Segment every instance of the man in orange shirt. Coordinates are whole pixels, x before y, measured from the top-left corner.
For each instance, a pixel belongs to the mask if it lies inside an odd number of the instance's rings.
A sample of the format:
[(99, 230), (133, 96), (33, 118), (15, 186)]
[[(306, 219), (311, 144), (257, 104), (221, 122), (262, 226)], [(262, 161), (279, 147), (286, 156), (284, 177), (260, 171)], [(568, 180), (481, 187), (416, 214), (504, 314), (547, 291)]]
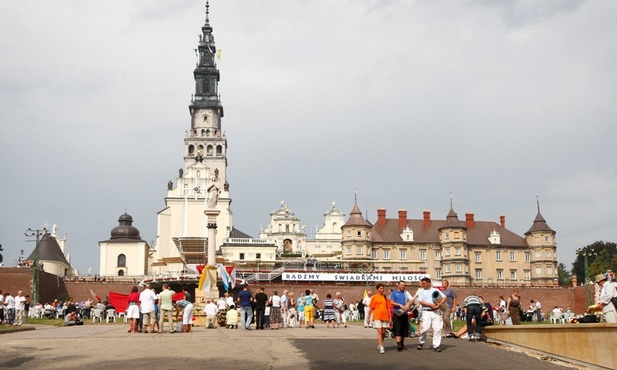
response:
[(368, 316), (373, 315), (373, 319), (374, 321), (373, 326), (377, 331), (378, 349), (381, 354), (385, 353), (383, 342), (386, 328), (388, 328), (391, 320), (392, 305), (388, 297), (384, 293), (384, 284), (379, 282), (376, 286), (376, 292), (372, 297), (370, 302)]

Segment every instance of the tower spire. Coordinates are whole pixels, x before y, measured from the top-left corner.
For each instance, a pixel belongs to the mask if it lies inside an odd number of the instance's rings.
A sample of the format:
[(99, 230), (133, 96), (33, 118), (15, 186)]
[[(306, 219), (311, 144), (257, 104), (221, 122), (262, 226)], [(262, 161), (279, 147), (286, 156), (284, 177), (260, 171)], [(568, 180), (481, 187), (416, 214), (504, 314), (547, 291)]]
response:
[(209, 0), (207, 0), (206, 3), (205, 7), (206, 9), (206, 14), (205, 23), (208, 24), (209, 24)]

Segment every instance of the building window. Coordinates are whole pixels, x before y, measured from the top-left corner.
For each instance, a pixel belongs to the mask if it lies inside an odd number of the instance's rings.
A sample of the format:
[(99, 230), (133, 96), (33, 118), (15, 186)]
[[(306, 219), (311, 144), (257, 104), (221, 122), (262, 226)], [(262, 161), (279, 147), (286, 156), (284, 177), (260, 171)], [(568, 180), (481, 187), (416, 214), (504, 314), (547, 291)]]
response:
[(476, 272), (476, 280), (482, 280), (482, 269), (477, 269)]
[(389, 260), (390, 258), (390, 251), (388, 250), (384, 250), (383, 253), (383, 259), (385, 260)]
[(240, 252), (239, 257), (240, 260), (244, 260), (245, 258), (245, 253), (241, 253)]
[(400, 258), (401, 260), (405, 260), (407, 259), (406, 256), (406, 250), (401, 250), (400, 253)]
[(447, 248), (444, 250), (444, 255), (447, 257), (451, 256), (450, 255), (450, 250), (451, 249)]
[(477, 263), (481, 263), (481, 253), (475, 253), (475, 262)]
[(358, 246), (357, 249), (357, 253), (358, 255), (362, 255), (363, 253), (363, 248), (362, 246)]
[(540, 266), (536, 266), (535, 271), (536, 269), (536, 276), (538, 276), (542, 275), (542, 270)]
[(377, 259), (377, 252), (376, 250), (372, 250), (371, 253), (371, 258), (373, 259)]
[(347, 247), (346, 252), (347, 255), (351, 255), (352, 253), (352, 247)]
[(124, 270), (119, 270), (118, 272), (118, 276), (124, 276), (125, 274)]
[(441, 269), (435, 269), (435, 273), (436, 279), (441, 279), (442, 275), (442, 273)]
[(450, 273), (451, 271), (451, 267), (448, 263), (446, 266), (445, 264), (445, 269), (446, 273)]
[(503, 274), (503, 269), (497, 269), (497, 278), (498, 280), (502, 280), (504, 279)]
[(357, 236), (360, 237), (362, 236), (362, 231), (357, 231)]
[(517, 270), (510, 270), (510, 279), (513, 280), (517, 280)]
[(441, 260), (441, 251), (435, 251), (435, 260), (437, 261)]
[(451, 233), (447, 232), (445, 234), (445, 239), (449, 239), (450, 238), (450, 234)]
[(510, 261), (512, 262), (516, 261), (516, 259), (515, 252), (510, 252)]
[(123, 254), (119, 254), (117, 258), (117, 267), (126, 267), (126, 256)]
[(524, 273), (524, 279), (527, 280), (531, 280), (531, 271), (529, 270), (525, 270)]
[(455, 248), (455, 254), (456, 256), (460, 256), (461, 254), (461, 249), (459, 248)]
[(455, 267), (455, 272), (459, 273), (462, 272), (462, 265), (460, 264), (456, 264)]
[(347, 237), (351, 237), (351, 232), (349, 231), (347, 231)]
[(535, 256), (536, 258), (540, 258), (541, 256), (541, 251), (537, 250), (536, 252), (535, 250)]
[(550, 237), (549, 236), (545, 236), (544, 239), (545, 242), (548, 243), (550, 242)]
[(552, 269), (552, 267), (551, 266), (547, 266), (546, 269), (547, 275), (549, 275), (549, 276), (553, 274)]
[(531, 262), (531, 260), (530, 253), (525, 253), (525, 262)]
[(502, 261), (502, 255), (501, 251), (496, 251), (496, 261)]
[(256, 253), (256, 259), (259, 259), (257, 260), (261, 259), (261, 253)]
[(420, 260), (425, 261), (426, 261), (426, 251), (424, 250), (420, 250)]
[(552, 257), (551, 256), (551, 252), (550, 250), (546, 250), (545, 252), (545, 256), (548, 258)]

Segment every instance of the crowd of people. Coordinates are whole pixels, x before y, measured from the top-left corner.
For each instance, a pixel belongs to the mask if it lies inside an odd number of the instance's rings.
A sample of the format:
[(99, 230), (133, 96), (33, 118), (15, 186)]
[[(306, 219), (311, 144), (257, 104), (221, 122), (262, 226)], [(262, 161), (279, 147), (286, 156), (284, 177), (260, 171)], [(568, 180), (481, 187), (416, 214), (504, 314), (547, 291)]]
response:
[[(235, 298), (226, 292), (218, 299), (207, 299), (196, 309), (204, 311), (206, 328), (224, 327), (229, 329), (256, 330), (294, 328), (314, 329), (316, 319), (322, 320), (326, 328), (347, 327), (347, 321), (351, 319), (361, 320), (365, 328), (375, 328), (377, 333), (377, 348), (380, 353), (386, 353), (382, 341), (389, 335), (396, 339), (398, 351), (406, 350), (405, 339), (412, 336), (416, 329), (414, 323), (419, 325), (417, 350), (423, 349), (428, 339), (428, 332), (432, 333), (431, 349), (441, 353), (441, 338), (465, 338), (473, 341), (482, 339), (482, 328), (491, 325), (519, 325), (525, 321), (541, 322), (550, 318), (571, 314), (570, 309), (555, 307), (546, 314), (542, 311), (542, 305), (538, 299), (531, 299), (526, 310), (516, 287), (508, 297), (499, 296), (496, 305), (492, 304), (479, 295), (470, 294), (460, 302), (454, 290), (446, 279), (441, 280), (441, 289), (435, 288), (429, 277), (420, 280), (420, 287), (413, 294), (407, 291), (406, 283), (401, 281), (386, 293), (386, 286), (379, 282), (374, 291), (366, 290), (362, 300), (347, 302), (340, 292), (326, 293), (322, 300), (311, 288), (302, 292), (296, 297), (294, 292), (273, 290), (268, 296), (262, 286), (254, 294), (246, 283)], [(187, 286), (183, 286), (181, 298), (165, 283), (158, 294), (148, 283), (140, 293), (137, 286), (133, 286), (127, 302), (126, 317), (129, 322), (128, 333), (192, 332), (195, 304)], [(18, 291), (16, 295), (0, 292), (0, 324), (23, 326), (29, 315), (29, 311), (36, 311), (36, 317), (63, 318), (67, 326), (83, 324), (82, 319), (90, 318), (95, 310), (105, 318), (107, 312), (115, 312), (115, 308), (107, 299), (103, 301), (89, 299), (79, 304), (70, 299), (63, 303), (57, 300), (43, 304), (39, 302), (31, 306), (29, 297)], [(601, 313), (608, 323), (617, 322), (615, 303), (617, 296), (616, 284), (602, 274), (594, 278), (601, 290), (599, 302), (589, 308)], [(452, 328), (452, 320), (463, 320), (467, 324), (456, 332)]]

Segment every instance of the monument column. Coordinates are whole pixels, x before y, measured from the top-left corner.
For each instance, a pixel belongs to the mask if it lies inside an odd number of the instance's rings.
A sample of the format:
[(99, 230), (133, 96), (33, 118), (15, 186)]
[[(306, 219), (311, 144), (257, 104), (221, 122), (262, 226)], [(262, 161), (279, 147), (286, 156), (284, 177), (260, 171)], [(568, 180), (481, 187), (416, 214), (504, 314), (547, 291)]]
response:
[(217, 225), (216, 221), (217, 217), (220, 213), (220, 211), (215, 209), (206, 209), (204, 212), (207, 218), (208, 239), (207, 260), (206, 268), (210, 285), (210, 287), (203, 287), (204, 291), (204, 298), (208, 299), (219, 299), (219, 293), (217, 285), (217, 272), (215, 252), (216, 246), (215, 247)]

